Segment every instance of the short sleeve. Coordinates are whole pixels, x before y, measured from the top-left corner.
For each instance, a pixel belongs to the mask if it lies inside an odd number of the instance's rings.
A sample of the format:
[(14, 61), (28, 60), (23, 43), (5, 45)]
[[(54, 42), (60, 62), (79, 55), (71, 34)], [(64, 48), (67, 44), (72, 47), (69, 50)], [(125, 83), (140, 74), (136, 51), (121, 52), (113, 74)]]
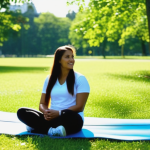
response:
[(84, 77), (86, 76), (81, 76), (77, 79), (76, 88), (76, 93), (90, 93), (90, 87), (88, 82), (86, 78)]
[(47, 85), (48, 87), (49, 76), (47, 76), (44, 83), (42, 93), (46, 93)]

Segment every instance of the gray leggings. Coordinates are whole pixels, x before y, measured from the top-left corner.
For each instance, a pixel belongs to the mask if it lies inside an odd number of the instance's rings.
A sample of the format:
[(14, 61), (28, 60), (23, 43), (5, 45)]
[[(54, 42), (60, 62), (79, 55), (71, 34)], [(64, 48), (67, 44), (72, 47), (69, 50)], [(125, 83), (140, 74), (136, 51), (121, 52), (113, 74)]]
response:
[[(31, 132), (36, 133), (47, 134), (50, 127), (56, 128), (57, 127), (61, 125), (65, 128), (67, 135), (79, 132), (82, 128), (83, 124), (83, 121), (80, 115), (77, 113), (73, 111), (67, 109), (63, 110), (62, 111), (61, 116), (60, 116), (49, 121), (45, 120), (44, 117), (43, 113), (42, 113), (39, 111), (29, 108), (21, 108), (17, 111), (17, 115), (20, 121), (29, 126), (33, 128), (34, 130)], [(66, 113), (63, 113), (64, 112)]]

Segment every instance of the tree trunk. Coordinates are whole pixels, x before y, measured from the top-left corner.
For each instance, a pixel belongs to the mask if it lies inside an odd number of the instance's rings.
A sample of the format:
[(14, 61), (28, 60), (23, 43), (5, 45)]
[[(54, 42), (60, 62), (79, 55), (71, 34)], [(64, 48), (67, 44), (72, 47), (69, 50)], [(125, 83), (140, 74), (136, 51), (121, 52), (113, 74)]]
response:
[(141, 41), (142, 51), (142, 56), (148, 56), (146, 54), (146, 50), (145, 43), (142, 39)]
[(124, 45), (122, 45), (121, 48), (121, 55), (124, 59), (125, 58), (124, 53)]
[(105, 48), (103, 46), (102, 50), (102, 54), (105, 60)]
[(146, 8), (148, 21), (148, 25), (149, 35), (149, 55), (150, 53), (150, 0), (146, 0)]
[(97, 51), (97, 55), (100, 56), (100, 49), (101, 51), (100, 47), (96, 47)]
[(106, 55), (105, 57), (105, 50), (107, 41), (106, 36), (103, 42), (102, 50), (102, 54), (105, 60)]

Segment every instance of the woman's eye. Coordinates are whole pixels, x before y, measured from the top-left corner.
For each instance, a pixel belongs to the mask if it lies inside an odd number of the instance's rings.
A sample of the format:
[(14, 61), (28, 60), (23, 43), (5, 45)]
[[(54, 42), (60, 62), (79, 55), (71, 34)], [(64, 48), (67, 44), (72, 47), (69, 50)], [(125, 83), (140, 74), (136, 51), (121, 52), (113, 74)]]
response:
[(66, 58), (74, 58), (74, 56), (71, 56), (67, 55)]

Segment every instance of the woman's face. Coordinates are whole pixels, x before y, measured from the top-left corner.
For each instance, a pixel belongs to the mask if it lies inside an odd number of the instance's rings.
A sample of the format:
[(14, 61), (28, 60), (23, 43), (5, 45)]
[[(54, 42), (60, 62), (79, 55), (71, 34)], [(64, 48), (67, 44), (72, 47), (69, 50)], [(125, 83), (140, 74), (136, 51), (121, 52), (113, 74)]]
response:
[(73, 52), (70, 50), (66, 50), (63, 55), (60, 61), (58, 62), (61, 64), (61, 68), (68, 69), (73, 69), (74, 63), (75, 63), (74, 56)]

